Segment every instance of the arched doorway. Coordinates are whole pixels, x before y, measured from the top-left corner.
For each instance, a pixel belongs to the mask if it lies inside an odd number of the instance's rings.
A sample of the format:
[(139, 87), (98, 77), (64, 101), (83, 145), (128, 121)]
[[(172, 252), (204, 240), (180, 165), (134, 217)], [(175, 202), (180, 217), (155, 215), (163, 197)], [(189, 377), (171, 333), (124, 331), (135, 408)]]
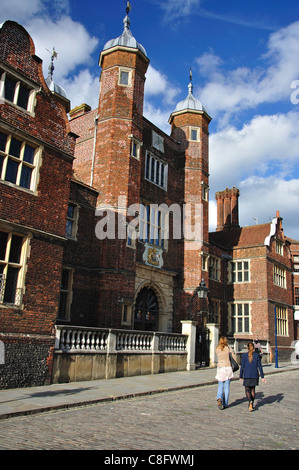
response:
[(153, 290), (145, 286), (139, 293), (136, 299), (135, 305), (134, 316), (134, 329), (138, 330), (153, 331), (157, 331), (158, 327), (158, 315), (159, 311), (158, 306), (158, 301), (156, 296)]

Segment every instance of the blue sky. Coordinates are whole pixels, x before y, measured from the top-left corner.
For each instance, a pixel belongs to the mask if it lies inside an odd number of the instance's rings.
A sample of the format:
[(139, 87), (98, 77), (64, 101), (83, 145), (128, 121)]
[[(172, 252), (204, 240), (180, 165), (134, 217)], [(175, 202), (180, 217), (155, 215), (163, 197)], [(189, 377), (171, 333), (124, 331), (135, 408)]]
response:
[[(239, 211), (241, 226), (268, 222), (280, 211), (286, 236), (299, 240), (299, 2), (294, 0), (161, 0), (131, 0), (132, 9), (130, 14), (132, 34), (146, 49), (150, 64), (147, 76), (144, 115), (169, 134), (168, 118), (178, 102), (187, 96), (190, 66), (192, 66), (194, 94), (204, 104), (212, 118), (210, 129), (210, 230), (216, 228), (216, 213), (215, 192), (234, 186), (240, 189)], [(27, 29), (35, 43), (37, 55), (43, 59), (45, 76), (50, 62), (50, 51), (54, 45), (59, 57), (55, 61), (54, 80), (64, 87), (73, 107), (85, 102), (93, 107), (97, 107), (100, 69), (98, 65), (99, 54), (106, 42), (122, 34), (125, 11), (125, 0), (9, 0), (0, 0), (0, 22), (10, 19), (17, 21)]]

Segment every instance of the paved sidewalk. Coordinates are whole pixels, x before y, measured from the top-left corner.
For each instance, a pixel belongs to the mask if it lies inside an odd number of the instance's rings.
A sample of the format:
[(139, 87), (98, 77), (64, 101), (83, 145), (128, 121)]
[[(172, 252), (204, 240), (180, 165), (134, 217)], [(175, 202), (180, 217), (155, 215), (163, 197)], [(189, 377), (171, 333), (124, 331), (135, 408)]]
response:
[[(26, 415), (48, 411), (82, 406), (106, 401), (110, 401), (151, 394), (209, 385), (217, 383), (216, 376), (216, 368), (203, 368), (193, 371), (186, 371), (149, 375), (128, 377), (106, 380), (100, 380), (49, 385), (45, 386), (0, 390), (0, 419), (17, 416)], [(299, 369), (299, 364), (285, 363), (279, 363), (277, 369), (274, 364), (262, 366), (265, 375)], [(240, 375), (237, 371), (233, 380), (237, 380)]]

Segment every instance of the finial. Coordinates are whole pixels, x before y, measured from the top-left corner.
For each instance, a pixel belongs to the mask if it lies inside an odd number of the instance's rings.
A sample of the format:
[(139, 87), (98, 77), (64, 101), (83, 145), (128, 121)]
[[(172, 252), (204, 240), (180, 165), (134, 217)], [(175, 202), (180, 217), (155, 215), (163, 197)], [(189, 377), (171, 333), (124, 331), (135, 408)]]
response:
[(47, 49), (46, 49), (51, 55), (51, 63), (49, 67), (48, 68), (49, 74), (52, 81), (54, 69), (54, 58), (57, 58), (58, 54), (55, 50), (55, 46), (53, 46), (53, 48), (52, 52)]
[(193, 90), (192, 77), (192, 71), (190, 66), (189, 77), (190, 82), (188, 86), (189, 92), (189, 94), (192, 94)]

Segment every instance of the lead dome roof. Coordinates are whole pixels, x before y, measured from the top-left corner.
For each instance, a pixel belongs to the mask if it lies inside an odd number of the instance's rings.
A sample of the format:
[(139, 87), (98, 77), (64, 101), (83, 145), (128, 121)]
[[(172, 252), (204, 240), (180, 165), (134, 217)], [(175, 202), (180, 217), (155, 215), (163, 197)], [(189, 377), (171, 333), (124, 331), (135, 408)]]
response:
[(127, 14), (123, 21), (124, 25), (124, 30), (122, 34), (117, 38), (109, 40), (104, 46), (103, 51), (105, 51), (109, 49), (117, 46), (121, 46), (131, 48), (137, 49), (140, 50), (147, 58), (147, 54), (145, 49), (141, 44), (137, 42), (135, 38), (134, 38), (130, 29), (130, 19), (128, 15)]
[(188, 94), (186, 98), (178, 103), (175, 108), (174, 112), (179, 112), (185, 110), (192, 110), (197, 111), (204, 112), (208, 114), (207, 110), (199, 100), (194, 97), (193, 92), (193, 86), (191, 82), (190, 82), (188, 86)]

